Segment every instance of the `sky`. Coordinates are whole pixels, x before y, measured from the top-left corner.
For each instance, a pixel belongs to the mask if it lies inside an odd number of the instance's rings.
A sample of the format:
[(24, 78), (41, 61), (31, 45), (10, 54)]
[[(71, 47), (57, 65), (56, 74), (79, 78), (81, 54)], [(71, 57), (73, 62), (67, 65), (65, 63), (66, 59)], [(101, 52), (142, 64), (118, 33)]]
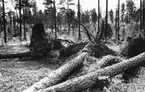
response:
[[(80, 0), (81, 8), (83, 10), (90, 10), (94, 8), (96, 8), (96, 12), (98, 9), (98, 0)], [(118, 0), (108, 0), (108, 2), (109, 10), (113, 9), (114, 11), (117, 6)], [(36, 0), (38, 9), (40, 10), (41, 9), (43, 11), (45, 7), (44, 6), (43, 4), (44, 0)], [(106, 0), (100, 0), (100, 4), (102, 13), (105, 13), (106, 5)], [(74, 3), (76, 4), (74, 6), (70, 6), (71, 9), (73, 9), (77, 10), (77, 1), (79, 0), (73, 0), (73, 4)], [(133, 0), (137, 8), (138, 6), (139, 8), (140, 2), (140, 0)], [(8, 7), (13, 10), (13, 6), (12, 3), (8, 3), (7, 2), (6, 7)], [(127, 0), (120, 0), (121, 3), (125, 2)], [(56, 0), (57, 4), (59, 0)], [(11, 0), (7, 0), (5, 1), (9, 1)]]
[[(97, 11), (98, 7), (98, 0), (80, 0), (82, 10), (89, 10), (95, 8), (96, 8)], [(109, 10), (113, 9), (114, 11), (117, 6), (118, 0), (108, 0), (108, 2)], [(102, 12), (105, 12), (106, 6), (106, 0), (100, 0), (100, 4)], [(42, 4), (43, 4), (43, 0), (36, 0), (37, 2), (37, 4), (40, 10), (41, 8), (43, 11), (44, 7)], [(140, 0), (133, 0), (137, 8), (138, 6), (139, 8), (140, 2)], [(71, 7), (69, 8), (76, 9), (77, 3), (78, 0), (73, 0), (73, 1), (75, 4), (75, 6), (69, 6)], [(120, 0), (121, 3), (126, 2), (126, 0)], [(56, 0), (56, 2), (58, 1), (60, 0)]]

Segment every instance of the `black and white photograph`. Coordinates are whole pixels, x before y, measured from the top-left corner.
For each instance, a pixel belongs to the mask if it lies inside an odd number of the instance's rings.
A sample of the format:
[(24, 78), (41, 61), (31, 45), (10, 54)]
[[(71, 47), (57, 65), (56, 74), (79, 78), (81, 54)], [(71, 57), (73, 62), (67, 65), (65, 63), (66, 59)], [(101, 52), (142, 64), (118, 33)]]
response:
[(0, 92), (145, 92), (145, 0), (0, 0)]

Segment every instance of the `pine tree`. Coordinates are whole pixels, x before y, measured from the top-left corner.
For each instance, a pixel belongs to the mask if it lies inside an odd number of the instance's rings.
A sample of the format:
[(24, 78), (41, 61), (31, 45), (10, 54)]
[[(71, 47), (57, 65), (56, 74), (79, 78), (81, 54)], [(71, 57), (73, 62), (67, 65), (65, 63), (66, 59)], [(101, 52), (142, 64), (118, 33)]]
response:
[(98, 19), (97, 14), (95, 8), (91, 11), (91, 20), (93, 24), (93, 25), (96, 32), (96, 27), (97, 17)]
[(121, 21), (124, 22), (125, 9), (125, 5), (126, 4), (122, 3), (121, 8)]
[[(108, 0), (106, 0), (106, 25), (105, 32), (106, 34), (108, 27), (107, 29), (108, 21)], [(106, 42), (106, 38), (105, 36), (105, 40)]]
[[(56, 23), (56, 5), (54, 4), (56, 4), (55, 0), (51, 1), (53, 0), (44, 0), (46, 1), (42, 4), (44, 4), (46, 8), (45, 10), (48, 14), (48, 17), (50, 17), (51, 24), (54, 24), (52, 26), (52, 30), (54, 27), (55, 31), (55, 38), (57, 38), (57, 30), (56, 26), (57, 28)], [(52, 6), (53, 6), (53, 7), (52, 8)]]
[(100, 22), (99, 24), (100, 20), (100, 0), (98, 0), (98, 32), (99, 30), (99, 26)]
[(114, 13), (112, 9), (111, 9), (109, 13), (109, 15), (111, 23), (114, 23)]
[(117, 37), (119, 43), (120, 37), (119, 36), (120, 36), (119, 32), (120, 34), (120, 0), (118, 0), (118, 36), (117, 35), (118, 39)]
[[(80, 22), (80, 0), (78, 0), (78, 22)], [(78, 31), (78, 39), (80, 40), (81, 39), (81, 35), (80, 24), (77, 25), (79, 25), (78, 28), (79, 26)]]
[(132, 21), (134, 19), (135, 11), (136, 8), (134, 2), (131, 0), (127, 0), (126, 3), (126, 10), (127, 14), (126, 12), (127, 15), (125, 16), (129, 16), (128, 17), (127, 21), (128, 19), (129, 21), (128, 20), (129, 24), (131, 19)]
[(6, 23), (5, 19), (6, 21), (5, 16), (5, 4), (4, 0), (2, 0), (3, 10), (3, 24), (4, 36), (4, 40), (6, 44), (7, 40), (7, 38), (6, 35), (7, 37), (6, 32)]

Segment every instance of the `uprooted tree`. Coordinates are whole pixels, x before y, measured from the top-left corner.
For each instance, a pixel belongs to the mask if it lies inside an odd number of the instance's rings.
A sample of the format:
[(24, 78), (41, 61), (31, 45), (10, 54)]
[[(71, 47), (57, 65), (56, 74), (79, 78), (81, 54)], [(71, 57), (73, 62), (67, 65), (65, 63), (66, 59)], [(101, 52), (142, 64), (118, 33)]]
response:
[[(55, 71), (51, 73), (46, 77), (23, 92), (79, 92), (87, 89), (94, 86), (94, 84), (96, 88), (100, 87), (100, 83), (103, 83), (103, 81), (109, 79), (107, 78), (112, 77), (126, 71), (127, 70), (139, 64), (144, 62), (145, 58), (145, 53), (143, 53), (137, 56), (126, 60), (118, 58), (119, 57), (113, 57), (111, 56), (106, 59), (103, 58), (101, 61), (103, 63), (98, 64), (95, 69), (87, 71), (83, 75), (73, 78), (69, 80), (69, 79), (65, 81), (64, 78), (65, 80), (68, 76), (69, 75), (78, 68), (80, 67), (80, 66), (83, 62), (85, 57), (89, 55), (91, 50), (90, 49), (90, 45), (86, 46), (85, 47), (82, 51), (77, 54), (77, 57), (76, 57), (61, 67), (59, 68)], [(114, 62), (115, 59), (121, 60), (120, 61), (116, 61)], [(105, 77), (99, 77), (101, 76), (107, 76)], [(112, 63), (111, 66), (109, 63)], [(113, 64), (113, 63), (117, 63), (118, 64)], [(102, 68), (100, 67), (104, 67), (105, 68)], [(109, 64), (109, 66), (107, 65)], [(98, 83), (99, 82), (99, 85)]]
[[(38, 23), (33, 27), (32, 31), (31, 42), (29, 47), (30, 51), (28, 52), (15, 54), (11, 54), (3, 55), (5, 54), (0, 55), (0, 59), (9, 58), (29, 57), (28, 56), (35, 58), (35, 59), (43, 57), (49, 55), (49, 53), (53, 50), (58, 50), (60, 54), (58, 58), (68, 58), (65, 64), (53, 72), (52, 71), (49, 75), (33, 85), (29, 88), (24, 91), (25, 92), (79, 92), (95, 86), (95, 87), (100, 88), (99, 84), (97, 83), (102, 84), (101, 87), (103, 87), (103, 82), (108, 80), (107, 79), (109, 78), (119, 74), (127, 71), (141, 63), (145, 60), (145, 53), (141, 53), (145, 51), (144, 46), (145, 42), (144, 39), (138, 39), (140, 38), (131, 41), (128, 45), (128, 49), (124, 49), (128, 52), (123, 51), (126, 54), (122, 54), (128, 56), (129, 59), (126, 60), (120, 57), (116, 56), (118, 54), (117, 53), (111, 50), (105, 45), (102, 43), (97, 43), (91, 39), (90, 35), (86, 29), (86, 32), (88, 35), (89, 42), (85, 42), (74, 44), (75, 43), (74, 42), (68, 41), (66, 42), (73, 44), (66, 47), (63, 46), (61, 42), (65, 40), (57, 39), (55, 39), (49, 38), (45, 32), (44, 27), (42, 23)], [(89, 65), (84, 64), (90, 60), (86, 59), (91, 57), (93, 57), (90, 61), (95, 63), (93, 63)], [(107, 55), (113, 55), (111, 56), (105, 56)], [(102, 58), (101, 60), (98, 58)], [(133, 53), (130, 52), (133, 51)], [(129, 58), (132, 57), (134, 58)], [(106, 77), (101, 77), (104, 76)]]

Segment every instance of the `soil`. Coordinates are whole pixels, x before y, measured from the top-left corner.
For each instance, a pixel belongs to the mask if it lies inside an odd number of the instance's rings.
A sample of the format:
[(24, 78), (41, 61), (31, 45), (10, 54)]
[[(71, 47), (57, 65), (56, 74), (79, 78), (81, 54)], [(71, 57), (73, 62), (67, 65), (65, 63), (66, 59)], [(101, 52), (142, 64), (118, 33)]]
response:
[[(31, 60), (28, 58), (15, 58), (13, 59), (1, 59), (0, 62), (0, 92), (21, 92), (32, 85), (33, 83), (37, 82), (48, 75), (51, 72), (56, 69), (60, 67), (62, 63), (61, 63), (60, 59), (59, 61), (55, 58), (46, 58), (48, 59), (44, 58), (39, 60)], [(0, 52), (4, 54), (8, 53), (12, 53), (25, 52), (29, 50), (28, 47), (18, 46), (3, 46), (5, 47), (0, 47)]]

